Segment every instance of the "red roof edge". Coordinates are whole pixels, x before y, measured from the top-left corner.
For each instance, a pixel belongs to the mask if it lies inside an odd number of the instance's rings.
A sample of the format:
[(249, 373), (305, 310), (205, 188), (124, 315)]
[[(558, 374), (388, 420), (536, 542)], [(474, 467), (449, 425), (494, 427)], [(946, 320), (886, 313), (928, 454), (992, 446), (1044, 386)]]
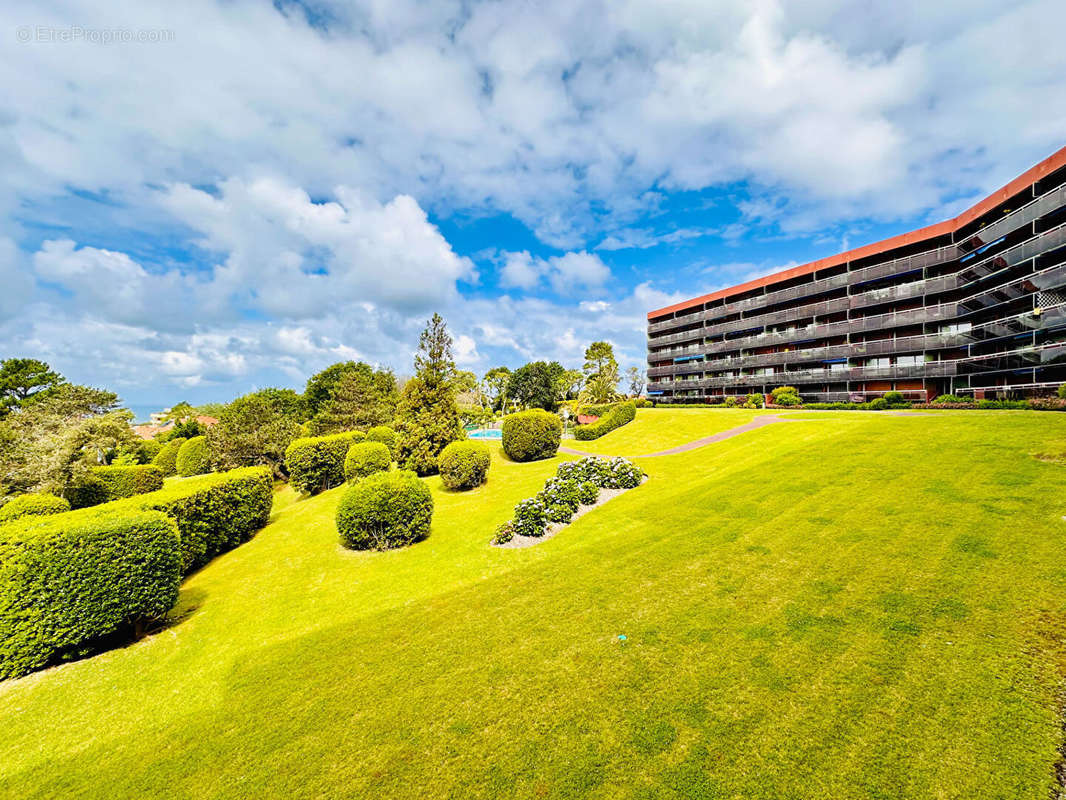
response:
[(1064, 147), (952, 219), (905, 233), (743, 283), (649, 312), (646, 317), (649, 319), (784, 281), (830, 267), (957, 231), (991, 209), (1053, 172), (1066, 165), (1066, 147)]

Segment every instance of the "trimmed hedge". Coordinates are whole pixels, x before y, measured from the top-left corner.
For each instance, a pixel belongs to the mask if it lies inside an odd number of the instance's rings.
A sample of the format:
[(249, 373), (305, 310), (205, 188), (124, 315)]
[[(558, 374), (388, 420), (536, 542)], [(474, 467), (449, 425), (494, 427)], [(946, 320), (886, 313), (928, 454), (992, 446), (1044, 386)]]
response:
[(504, 417), (502, 425), (502, 445), (505, 452), (513, 461), (523, 462), (551, 458), (556, 454), (561, 443), (562, 421), (557, 415), (537, 409), (512, 414)]
[(314, 494), (345, 483), (345, 459), (351, 444), (364, 441), (365, 435), (362, 431), (349, 431), (338, 434), (316, 437), (307, 437), (295, 439), (287, 448), (285, 454), (285, 465), (290, 477), (290, 482), (297, 491), (306, 494)]
[(485, 483), (491, 460), (488, 447), (482, 443), (468, 440), (453, 442), (447, 445), (438, 457), (438, 470), (444, 486), (449, 489), (472, 489)]
[(7, 523), (28, 516), (41, 516), (55, 514), (70, 511), (70, 505), (67, 500), (50, 494), (30, 493), (15, 497), (0, 508), (0, 524)]
[(181, 445), (176, 457), (176, 470), (178, 475), (184, 477), (190, 477), (210, 472), (210, 452), (206, 436), (201, 435), (189, 439)]
[(352, 549), (374, 549), (381, 550), (404, 546), (426, 537), (429, 533), (434, 507), (433, 497), (428, 487), (414, 472), (401, 470), (375, 473), (353, 485), (345, 493), (337, 507), (336, 522), (342, 545)]
[(399, 438), (397, 432), (390, 427), (386, 426), (377, 426), (369, 429), (366, 434), (366, 441), (383, 443), (388, 447), (391, 459), (395, 458), (396, 449)]
[(636, 407), (634, 402), (630, 401), (618, 405), (594, 423), (576, 427), (574, 433), (575, 439), (584, 441), (596, 439), (632, 421), (636, 415)]
[(620, 405), (620, 402), (615, 402), (600, 404), (590, 404), (578, 406), (576, 410), (576, 414), (582, 416), (592, 416), (601, 417), (609, 413)]
[(62, 495), (69, 503), (72, 509), (86, 508), (98, 505), (108, 501), (107, 488), (103, 480), (91, 472), (79, 477), (71, 484), (62, 489)]
[(161, 511), (176, 520), (180, 534), (181, 569), (185, 574), (205, 564), (218, 554), (229, 550), (250, 539), (253, 533), (268, 522), (273, 502), (273, 481), (270, 469), (265, 467), (248, 467), (220, 473), (213, 473), (188, 479), (161, 490), (108, 504), (100, 508), (113, 508)]
[(164, 616), (177, 601), (181, 575), (178, 526), (164, 514), (110, 505), (63, 514), (23, 519), (0, 527), (0, 678), (16, 677), (68, 656), (99, 639), (132, 624), (138, 625)]
[(162, 489), (164, 482), (163, 470), (156, 465), (130, 465), (128, 466), (101, 466), (92, 469), (92, 474), (102, 482), (106, 493), (106, 501), (118, 500)]
[(355, 482), (377, 472), (387, 471), (391, 468), (392, 457), (388, 447), (384, 443), (375, 441), (356, 442), (350, 446), (344, 462), (344, 477), (349, 482)]
[(181, 447), (187, 440), (182, 437), (177, 437), (166, 442), (153, 459), (152, 464), (162, 469), (165, 476), (170, 476), (176, 474), (176, 463), (177, 455)]

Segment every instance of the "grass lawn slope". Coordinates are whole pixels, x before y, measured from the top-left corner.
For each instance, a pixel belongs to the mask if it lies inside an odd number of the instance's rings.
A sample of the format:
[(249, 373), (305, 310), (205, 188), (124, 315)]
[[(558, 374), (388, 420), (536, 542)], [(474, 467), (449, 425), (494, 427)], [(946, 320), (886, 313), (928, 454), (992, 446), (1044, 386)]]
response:
[(639, 456), (658, 452), (749, 423), (758, 415), (769, 412), (741, 409), (656, 409), (646, 408), (637, 410), (637, 416), (635, 420), (596, 439), (587, 441), (567, 440), (564, 445), (574, 450), (601, 455)]
[[(341, 489), (301, 501), (282, 491), (271, 524), (243, 547), (221, 556), (185, 582), (174, 625), (129, 647), (0, 684), (0, 797), (76, 797), (743, 798), (1048, 798), (1063, 737), (1061, 706), (1066, 650), (1066, 466), (1032, 458), (1066, 443), (1066, 414), (972, 412), (956, 415), (827, 414), (771, 425), (700, 450), (639, 461), (651, 478), (535, 548), (502, 551), (486, 543), (516, 501), (534, 493), (559, 460), (514, 465), (495, 452), (488, 484), (468, 493), (449, 493), (429, 478), (437, 506), (432, 536), (406, 550), (384, 553), (343, 552), (332, 518)], [(753, 412), (643, 411), (635, 422), (587, 446), (617, 444), (610, 454), (644, 454), (749, 421)]]

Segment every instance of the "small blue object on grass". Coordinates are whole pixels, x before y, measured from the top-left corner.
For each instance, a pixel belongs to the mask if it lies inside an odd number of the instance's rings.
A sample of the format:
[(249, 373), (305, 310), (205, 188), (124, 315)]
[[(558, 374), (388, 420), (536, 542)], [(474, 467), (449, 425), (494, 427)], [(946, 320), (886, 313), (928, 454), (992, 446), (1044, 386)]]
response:
[(627, 637), (623, 634), (619, 634), (617, 638), (621, 644), (623, 644), (627, 641)]

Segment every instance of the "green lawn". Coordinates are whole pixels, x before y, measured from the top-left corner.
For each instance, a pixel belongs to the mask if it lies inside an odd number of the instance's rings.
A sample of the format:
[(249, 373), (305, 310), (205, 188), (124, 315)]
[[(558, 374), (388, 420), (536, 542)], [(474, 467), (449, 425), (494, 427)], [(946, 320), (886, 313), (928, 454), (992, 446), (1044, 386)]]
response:
[[(338, 547), (331, 517), (340, 491), (301, 501), (280, 492), (274, 521), (251, 542), (217, 559), (185, 583), (176, 624), (130, 647), (0, 684), (0, 797), (215, 797), (982, 798), (1048, 798), (1063, 737), (1061, 709), (1066, 655), (1066, 466), (1032, 459), (1030, 453), (1063, 450), (1066, 415), (998, 412), (906, 417), (843, 412), (778, 423), (700, 450), (641, 461), (652, 478), (542, 544), (525, 550), (490, 549), (485, 543), (516, 501), (535, 492), (557, 462), (517, 464), (495, 457), (488, 485), (468, 494), (447, 494), (431, 479), (438, 506), (431, 538), (402, 552), (346, 553)], [(744, 422), (739, 411), (654, 411), (596, 443), (632, 449), (631, 431), (646, 430), (648, 453), (671, 441), (682, 414), (700, 436)]]
[(587, 441), (565, 441), (565, 446), (584, 452), (606, 455), (638, 456), (658, 452), (751, 422), (756, 415), (769, 412), (740, 409), (639, 409), (635, 420), (599, 439)]

